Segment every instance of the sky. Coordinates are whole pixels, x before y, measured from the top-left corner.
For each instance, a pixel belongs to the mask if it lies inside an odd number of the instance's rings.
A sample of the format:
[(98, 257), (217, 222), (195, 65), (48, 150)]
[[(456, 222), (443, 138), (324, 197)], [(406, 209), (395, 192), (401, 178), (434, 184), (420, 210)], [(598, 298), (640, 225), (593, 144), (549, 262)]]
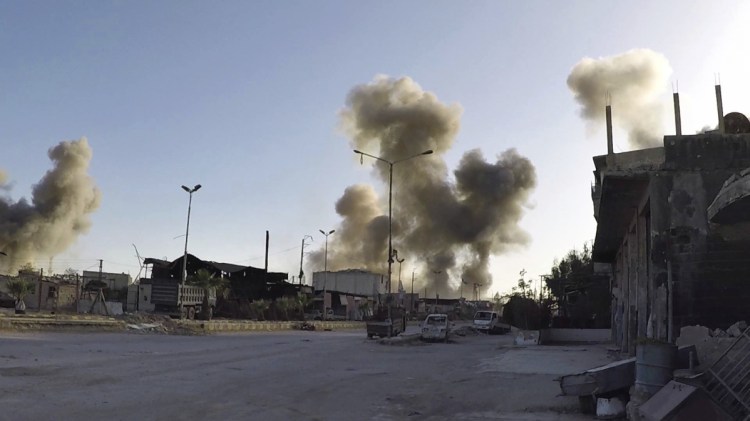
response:
[[(566, 81), (573, 67), (585, 57), (600, 58), (646, 47), (665, 56), (673, 72), (662, 97), (669, 104), (674, 85), (680, 90), (684, 134), (717, 124), (713, 85), (718, 76), (723, 88), (724, 110), (750, 113), (749, 4), (741, 1), (692, 2), (494, 1), (117, 1), (6, 1), (0, 2), (0, 164), (8, 186), (0, 192), (8, 201), (30, 200), (33, 188), (53, 165), (46, 153), (60, 142), (86, 137), (93, 153), (88, 172), (101, 194), (99, 207), (90, 215), (90, 228), (53, 259), (37, 257), (32, 265), (50, 270), (98, 270), (100, 258), (105, 272), (139, 273), (134, 244), (141, 256), (174, 260), (183, 254), (188, 196), (179, 186), (203, 185), (192, 197), (188, 251), (202, 259), (264, 267), (265, 230), (270, 231), (269, 270), (298, 275), (302, 237), (314, 237), (305, 251), (321, 250), (325, 240), (318, 230), (337, 229), (342, 220), (334, 205), (351, 184), (371, 184), (384, 200), (388, 189), (377, 177), (372, 162), (361, 162), (340, 123), (349, 92), (381, 75), (409, 78), (444, 104), (461, 106), (460, 126), (452, 148), (442, 156), (451, 173), (466, 152), (478, 148), (490, 161), (512, 147), (532, 162), (538, 178), (519, 223), (531, 241), (490, 257), (493, 283), (483, 294), (504, 293), (517, 283), (521, 269), (532, 281), (549, 272), (555, 260), (593, 240), (596, 228), (590, 193), (594, 156), (607, 153), (604, 129), (585, 122)], [(402, 274), (406, 285), (414, 270), (417, 289), (430, 274), (405, 250)], [(615, 152), (629, 150), (624, 133), (615, 131)], [(664, 134), (674, 134), (671, 112), (664, 115)]]

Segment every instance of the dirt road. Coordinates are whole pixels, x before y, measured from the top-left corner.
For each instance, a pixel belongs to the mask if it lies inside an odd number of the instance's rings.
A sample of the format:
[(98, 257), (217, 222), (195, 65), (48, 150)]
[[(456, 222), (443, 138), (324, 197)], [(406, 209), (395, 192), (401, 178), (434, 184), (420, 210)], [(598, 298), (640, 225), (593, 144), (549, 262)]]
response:
[(603, 346), (513, 348), (511, 336), (468, 336), (450, 344), (384, 346), (365, 338), (364, 332), (285, 332), (200, 336), (141, 335), (122, 333), (17, 333), (0, 335), (0, 419), (58, 420), (65, 419), (148, 420), (242, 419), (265, 420), (428, 420), (470, 419), (541, 420), (592, 419), (577, 413), (577, 399), (557, 396), (559, 389), (555, 377), (608, 362)]

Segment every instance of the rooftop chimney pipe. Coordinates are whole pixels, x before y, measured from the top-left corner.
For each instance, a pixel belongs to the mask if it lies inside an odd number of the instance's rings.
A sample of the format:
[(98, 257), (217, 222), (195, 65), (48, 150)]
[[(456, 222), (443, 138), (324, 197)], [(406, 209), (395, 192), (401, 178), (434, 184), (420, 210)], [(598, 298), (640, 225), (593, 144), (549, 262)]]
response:
[(681, 117), (679, 97), (679, 93), (675, 92), (673, 94), (674, 108), (675, 124), (676, 136), (682, 136), (681, 125)]
[(715, 88), (717, 105), (718, 119), (718, 127), (719, 133), (724, 134), (725, 132), (723, 113), (723, 109), (721, 89), (721, 85), (717, 84), (716, 83)]
[(611, 105), (606, 105), (606, 121), (607, 141), (608, 155), (613, 155), (613, 145), (612, 126)]

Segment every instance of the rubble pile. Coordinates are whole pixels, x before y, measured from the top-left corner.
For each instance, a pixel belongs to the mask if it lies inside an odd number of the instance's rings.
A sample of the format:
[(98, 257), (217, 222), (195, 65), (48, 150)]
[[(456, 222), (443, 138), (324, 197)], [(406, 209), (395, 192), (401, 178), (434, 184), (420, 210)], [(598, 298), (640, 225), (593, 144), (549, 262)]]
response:
[(143, 313), (127, 313), (122, 316), (128, 330), (134, 333), (151, 334), (195, 335), (202, 334), (202, 330), (191, 325), (184, 324), (166, 315)]

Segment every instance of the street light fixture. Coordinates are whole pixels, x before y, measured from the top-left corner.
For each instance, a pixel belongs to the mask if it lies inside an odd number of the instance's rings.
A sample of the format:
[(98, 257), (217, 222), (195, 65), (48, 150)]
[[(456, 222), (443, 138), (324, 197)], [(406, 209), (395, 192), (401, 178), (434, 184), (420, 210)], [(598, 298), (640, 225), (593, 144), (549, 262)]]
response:
[(331, 229), (328, 233), (322, 230), (318, 231), (325, 236), (325, 246), (324, 269), (324, 274), (323, 297), (323, 310), (322, 319), (326, 321), (327, 315), (327, 309), (325, 305), (327, 282), (327, 247), (328, 237), (336, 231)]
[(366, 153), (358, 150), (354, 150), (354, 153), (358, 154), (362, 157), (367, 156), (388, 164), (389, 166), (389, 231), (388, 260), (388, 273), (387, 288), (389, 295), (391, 292), (391, 276), (393, 259), (392, 236), (392, 195), (393, 173), (393, 166), (398, 163), (424, 155), (428, 155), (433, 153), (433, 150), (429, 150), (394, 161), (390, 161), (383, 158)]
[(186, 281), (186, 276), (187, 250), (188, 242), (189, 228), (191, 208), (192, 198), (192, 194), (198, 190), (202, 187), (199, 183), (191, 189), (182, 184), (182, 189), (189, 193), (189, 201), (187, 217), (187, 222), (185, 238), (185, 245), (183, 259), (183, 264), (181, 282), (184, 285)]
[(404, 306), (403, 299), (403, 293), (402, 295), (403, 290), (403, 286), (401, 278), (401, 272), (402, 264), (405, 260), (405, 258), (398, 258), (398, 254), (396, 252), (396, 260), (399, 264), (399, 297), (401, 302), (400, 304), (402, 308)]

